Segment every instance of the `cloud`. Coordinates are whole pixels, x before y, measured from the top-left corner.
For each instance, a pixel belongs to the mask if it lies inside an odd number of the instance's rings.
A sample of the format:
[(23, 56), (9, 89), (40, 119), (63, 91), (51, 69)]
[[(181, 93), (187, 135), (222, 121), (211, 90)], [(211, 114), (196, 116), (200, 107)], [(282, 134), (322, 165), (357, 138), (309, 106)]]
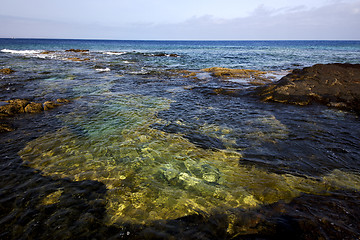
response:
[(125, 25), (107, 26), (60, 22), (55, 22), (31, 19), (8, 17), (0, 17), (0, 21), (3, 25), (0, 37), (36, 37), (59, 38), (91, 38), (114, 39), (168, 39), (189, 40), (194, 39), (203, 40), (273, 40), (288, 39), (292, 40), (317, 39), (360, 40), (360, 0), (350, 2), (334, 1), (330, 4), (322, 7), (309, 9), (304, 6), (300, 6), (296, 8), (269, 9), (261, 5), (256, 9), (247, 17), (229, 19), (217, 18), (211, 15), (206, 15), (198, 17), (193, 17), (183, 22), (175, 24), (166, 24), (134, 23)]
[(263, 6), (259, 6), (249, 17), (230, 19), (216, 19), (210, 16), (206, 16), (192, 19), (177, 26), (173, 26), (182, 31), (184, 36), (193, 36), (194, 38), (219, 39), (298, 39), (355, 39), (360, 40), (360, 11), (355, 10), (360, 8), (360, 0), (353, 3), (347, 3), (339, 2), (319, 8), (308, 9), (303, 6), (297, 8), (285, 9), (268, 9)]

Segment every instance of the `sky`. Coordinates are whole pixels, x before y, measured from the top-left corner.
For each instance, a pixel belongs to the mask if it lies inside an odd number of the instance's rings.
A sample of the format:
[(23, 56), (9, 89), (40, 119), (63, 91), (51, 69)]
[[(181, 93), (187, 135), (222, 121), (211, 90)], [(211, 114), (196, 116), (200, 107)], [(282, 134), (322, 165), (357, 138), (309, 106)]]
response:
[(360, 0), (217, 0), (109, 0), (1, 0), (0, 17), (0, 37), (33, 38), (104, 39), (137, 40), (360, 40)]

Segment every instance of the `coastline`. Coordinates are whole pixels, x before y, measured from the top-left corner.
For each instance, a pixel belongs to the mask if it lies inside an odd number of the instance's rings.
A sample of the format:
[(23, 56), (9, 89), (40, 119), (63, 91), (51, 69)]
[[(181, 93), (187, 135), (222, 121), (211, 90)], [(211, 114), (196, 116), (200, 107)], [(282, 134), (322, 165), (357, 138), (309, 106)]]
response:
[[(117, 46), (109, 50), (109, 46), (92, 46), (93, 50), (75, 45), (68, 48), (41, 46), (35, 44), (32, 48), (24, 45), (21, 49), (0, 47), (9, 51), (0, 51), (1, 69), (8, 68), (16, 72), (1, 73), (1, 100), (19, 100), (1, 103), (1, 111), (11, 111), (4, 118), (14, 131), (0, 133), (1, 176), (3, 180), (0, 187), (2, 237), (16, 239), (28, 236), (32, 238), (121, 238), (135, 239), (148, 238), (189, 238), (198, 236), (205, 239), (226, 238), (288, 238), (296, 236), (300, 238), (345, 236), (351, 238), (359, 236), (359, 232), (354, 224), (358, 223), (359, 187), (359, 123), (357, 115), (318, 104), (302, 106), (261, 101), (260, 97), (254, 95), (257, 89), (291, 83), (293, 74), (301, 76), (306, 69), (318, 69), (309, 66), (313, 61), (300, 54), (306, 46), (294, 53), (301, 61), (293, 61), (291, 54), (271, 65), (272, 59), (282, 55), (289, 47), (242, 45), (171, 46), (165, 45), (160, 48), (151, 44), (144, 46)], [(24, 105), (15, 104), (24, 101), (37, 103), (43, 109), (38, 113), (26, 113)], [(328, 46), (308, 50), (324, 53)], [(57, 104), (54, 108), (43, 111), (44, 105)], [(354, 61), (355, 52), (346, 56), (349, 61)], [(58, 104), (57, 99), (70, 99), (70, 102)], [(341, 46), (332, 50), (338, 53), (344, 50)]]

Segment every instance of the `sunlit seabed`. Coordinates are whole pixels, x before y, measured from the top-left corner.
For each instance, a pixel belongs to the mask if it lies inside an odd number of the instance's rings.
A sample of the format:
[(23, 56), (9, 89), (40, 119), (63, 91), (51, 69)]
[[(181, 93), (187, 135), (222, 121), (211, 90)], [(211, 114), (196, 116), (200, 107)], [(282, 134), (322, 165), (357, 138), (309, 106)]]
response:
[[(304, 193), (322, 194), (326, 191), (343, 188), (360, 189), (360, 176), (336, 170), (320, 178), (302, 177), (286, 174), (271, 173), (262, 169), (238, 165), (242, 158), (241, 150), (232, 146), (236, 140), (232, 129), (221, 126), (205, 124), (199, 129), (204, 135), (216, 138), (223, 142), (226, 149), (221, 150), (205, 149), (196, 146), (181, 134), (168, 133), (152, 128), (153, 124), (170, 124), (156, 116), (158, 112), (169, 109), (172, 101), (168, 99), (137, 95), (106, 95), (77, 100), (79, 106), (70, 114), (60, 117), (66, 126), (53, 133), (49, 133), (28, 143), (19, 154), (27, 165), (41, 170), (43, 175), (61, 178), (68, 177), (75, 181), (94, 180), (104, 183), (107, 188), (107, 224), (125, 221), (140, 223), (160, 219), (176, 218), (199, 212), (210, 212), (215, 209), (246, 208), (253, 208), (263, 204), (268, 204), (283, 200), (288, 201)], [(287, 138), (287, 128), (271, 114), (265, 112), (263, 117), (250, 120), (246, 123), (247, 129), (241, 137), (276, 143), (277, 140)], [(60, 189), (45, 197), (43, 204), (55, 203), (62, 193)], [(188, 124), (179, 120), (176, 124)]]

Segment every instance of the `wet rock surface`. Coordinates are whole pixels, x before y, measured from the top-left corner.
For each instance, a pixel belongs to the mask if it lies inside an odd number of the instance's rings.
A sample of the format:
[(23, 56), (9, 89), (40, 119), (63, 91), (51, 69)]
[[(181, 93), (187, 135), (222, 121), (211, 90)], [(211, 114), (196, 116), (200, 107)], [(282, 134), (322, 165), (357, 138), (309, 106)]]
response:
[(249, 80), (249, 83), (253, 85), (263, 85), (263, 84), (271, 82), (271, 80), (265, 75), (269, 73), (268, 71), (263, 71), (247, 69), (233, 69), (218, 67), (214, 67), (210, 68), (202, 69), (202, 71), (211, 73), (212, 76), (217, 78), (224, 79), (245, 79)]
[(24, 99), (16, 99), (14, 100), (10, 100), (2, 102), (5, 103), (0, 106), (0, 117), (3, 117), (12, 116), (16, 114), (23, 113), (39, 113), (45, 110), (49, 110), (59, 106), (64, 103), (68, 103), (70, 101), (66, 99), (57, 99), (57, 101), (47, 101), (43, 103), (29, 102), (28, 100)]
[(10, 74), (14, 72), (15, 72), (15, 71), (9, 68), (2, 68), (4, 69), (0, 69), (0, 73), (5, 74)]
[(10, 132), (15, 130), (13, 126), (6, 121), (10, 118), (17, 114), (26, 113), (40, 113), (44, 111), (50, 110), (69, 102), (69, 100), (61, 98), (54, 101), (47, 101), (43, 103), (31, 102), (25, 99), (17, 99), (5, 101), (0, 102), (0, 132)]
[(277, 82), (257, 89), (257, 93), (266, 101), (270, 101), (294, 104), (299, 105), (307, 105), (315, 102), (325, 104), (331, 107), (348, 110), (352, 110), (358, 113), (360, 112), (360, 64), (336, 64), (319, 64), (301, 69), (295, 70)]

